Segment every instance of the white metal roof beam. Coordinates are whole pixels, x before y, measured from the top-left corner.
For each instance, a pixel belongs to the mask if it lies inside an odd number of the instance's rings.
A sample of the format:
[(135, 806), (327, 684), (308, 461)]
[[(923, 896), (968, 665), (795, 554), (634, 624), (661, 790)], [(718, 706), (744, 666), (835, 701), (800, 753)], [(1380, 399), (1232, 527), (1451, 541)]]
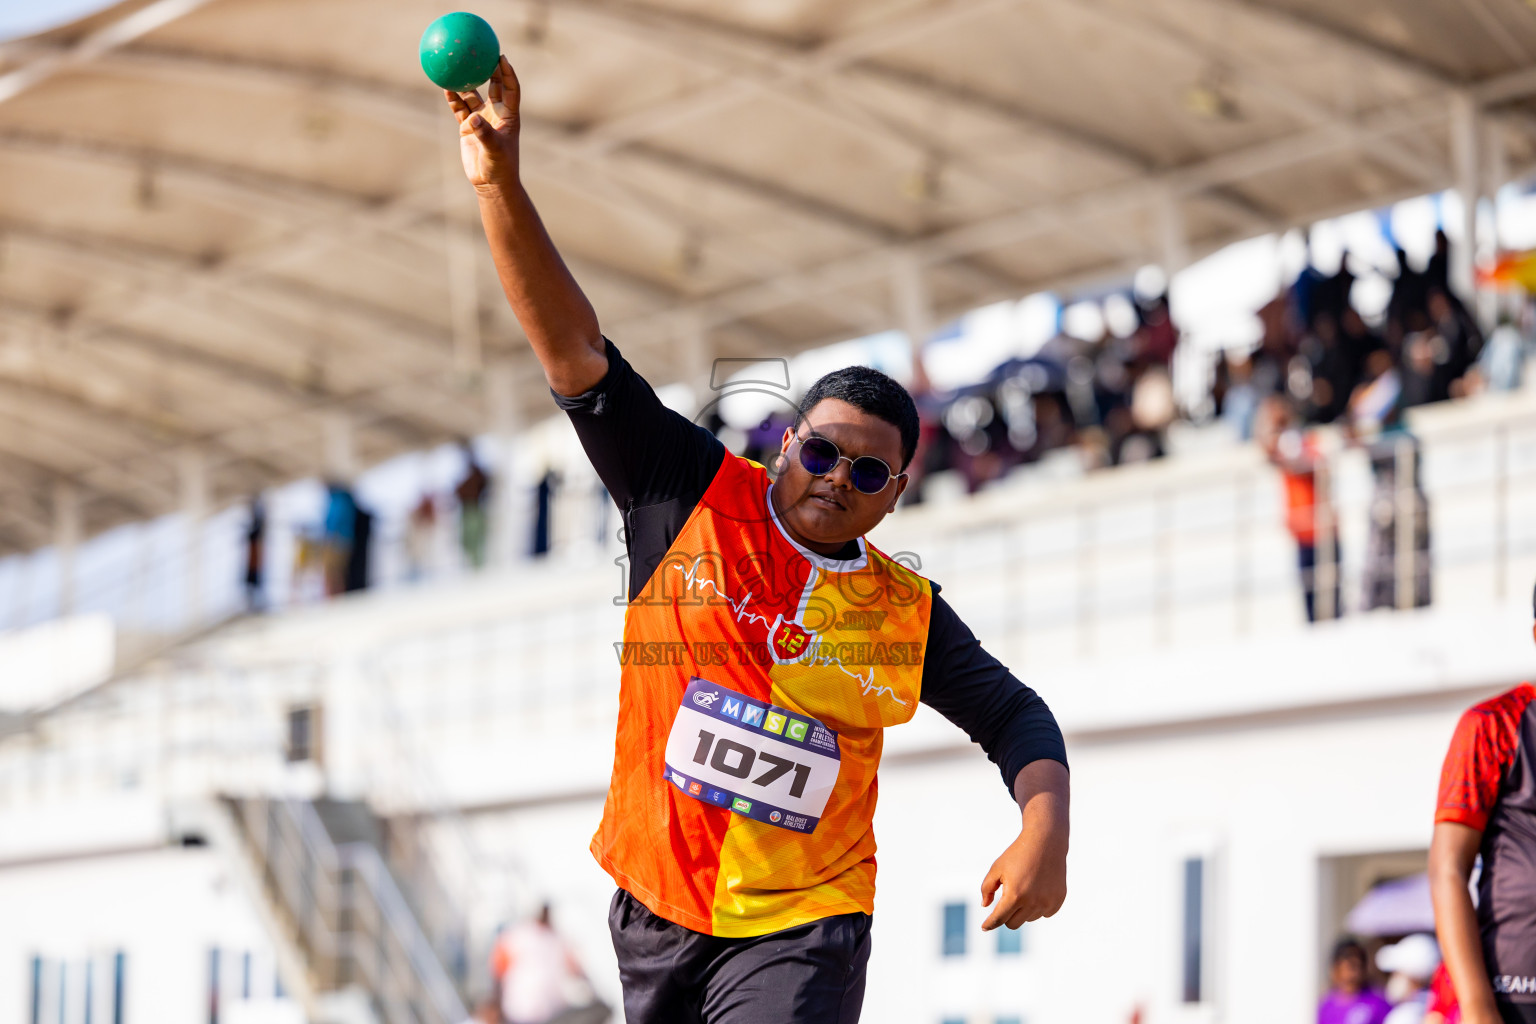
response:
[[(941, 4), (828, 44), (812, 54), (797, 53), (784, 42), (756, 34), (720, 28), (696, 19), (593, 0), (574, 0), (561, 6), (561, 11), (589, 19), (676, 57), (706, 67), (753, 94), (770, 91), (781, 99), (797, 99), (823, 115), (834, 114), (862, 129), (875, 125), (886, 140), (915, 140), (922, 151), (938, 156), (946, 166), (983, 182), (1017, 205), (1027, 205), (1034, 198), (1018, 183), (991, 172), (916, 125), (891, 123), (888, 116), (846, 96), (838, 87), (878, 81), (918, 91), (924, 97), (963, 106), (967, 113), (1005, 119), (1014, 130), (1044, 136), (1063, 146), (1113, 163), (1129, 173), (1143, 174), (1150, 170), (1144, 158), (1074, 130), (1021, 112), (917, 76), (859, 61), (868, 55), (961, 18), (974, 17), (987, 10), (1011, 6), (1006, 2)], [(1248, 230), (1268, 230), (1276, 218), (1239, 196), (1219, 191), (1211, 199), (1223, 213)], [(612, 150), (617, 144), (592, 148), (586, 141), (568, 157), (583, 161)], [(971, 283), (979, 291), (992, 290), (998, 283), (995, 273), (983, 270)], [(600, 124), (589, 132), (604, 133), (612, 142), (616, 130)], [(824, 79), (828, 89), (818, 92), (811, 88)], [(689, 93), (677, 101), (689, 104)], [(816, 57), (823, 50), (832, 56)]]
[(62, 72), (83, 65), (158, 29), (201, 7), (211, 0), (155, 0), (98, 30), (61, 52), (38, 55), (17, 68), (0, 77), (0, 105)]
[[(0, 318), (29, 331), (40, 332), (57, 344), (86, 345), (110, 361), (115, 350), (124, 348), (141, 352), (209, 375), (214, 386), (249, 389), (279, 403), (283, 410), (276, 419), (307, 415), (324, 408), (344, 408), (398, 437), (405, 444), (421, 444), (427, 439), (460, 433), (465, 427), (460, 407), (447, 423), (432, 415), (432, 403), (424, 403), (419, 391), (414, 401), (402, 407), (381, 405), (370, 397), (376, 390), (365, 389), (360, 393), (317, 392), (302, 382), (253, 364), (183, 342), (154, 336), (89, 317), (77, 317), (72, 330), (61, 330), (44, 309), (29, 309), (10, 301), (0, 311)], [(112, 244), (104, 240), (90, 244), (74, 239), (54, 242), (80, 254), (88, 250), (94, 259), (113, 258)], [(231, 459), (260, 459), (259, 450), (245, 447), (230, 450)], [(243, 425), (198, 437), (211, 443), (244, 430)], [(429, 426), (421, 427), (412, 422), (426, 413)], [(119, 361), (118, 372), (129, 372)], [(411, 378), (419, 388), (419, 378)]]
[(1442, 88), (1471, 83), (1459, 82), (1442, 69), (1370, 38), (1291, 9), (1284, 9), (1256, 0), (1197, 0), (1211, 8), (1242, 11), (1273, 26), (1289, 29), (1322, 41), (1342, 54), (1396, 71), (1425, 85)]
[[(433, 325), (420, 323), (394, 311), (381, 309), (365, 301), (292, 281), (253, 273), (242, 279), (231, 280), (220, 272), (222, 264), (210, 266), (193, 258), (100, 236), (69, 236), (13, 221), (0, 224), (0, 233), (34, 244), (60, 250), (72, 258), (103, 264), (113, 271), (148, 283), (140, 297), (173, 301), (184, 300), (204, 288), (249, 305), (250, 315), (260, 317), (284, 334), (308, 336), (311, 347), (324, 348), (344, 339), (337, 336), (317, 336), (303, 322), (282, 315), (270, 302), (256, 302), (249, 293), (254, 291), (281, 298), (334, 319), (351, 320), (370, 344), (388, 343), (395, 368), (418, 374), (438, 364), (446, 347)], [(113, 326), (113, 321), (96, 313), (88, 305), (72, 312), (81, 327), (70, 335)], [(374, 348), (368, 358), (378, 361), (381, 352)], [(113, 312), (120, 315), (124, 309), (114, 306)]]
[[(130, 404), (99, 401), (89, 397), (89, 386), (84, 393), (59, 389), (38, 374), (10, 373), (5, 379), (60, 399), (81, 403), (103, 416), (120, 419), (131, 432), (149, 439), (149, 446), (158, 449), (189, 443), (208, 448), (224, 462), (247, 462), (270, 476), (283, 476), (300, 468), (296, 463), (281, 464), (269, 460), (268, 453), (240, 449), (221, 440), (216, 430), (200, 430), (159, 409), (147, 409)], [(106, 380), (140, 393), (151, 394), (159, 382), (152, 370), (118, 357), (125, 348), (170, 357), (179, 367), (206, 368), (206, 364), (182, 347), (122, 331), (84, 344), (102, 370), (111, 370)], [(22, 312), (9, 303), (0, 316), (6, 322), (37, 333), (49, 342), (49, 348), (35, 355), (34, 359), (46, 358), (49, 350), (57, 349), (62, 343), (78, 344), (53, 327), (42, 311)], [(208, 384), (217, 389), (258, 390), (267, 398), (273, 397), (272, 391), (245, 378), (243, 363), (241, 371), (215, 370)], [(314, 408), (314, 399), (308, 399), (303, 408)], [(289, 453), (278, 448), (280, 459)], [(88, 384), (89, 376), (78, 381)]]
[[(926, 98), (949, 102), (972, 114), (1004, 119), (1016, 130), (1048, 138), (1056, 144), (1113, 163), (1135, 174), (1151, 170), (1145, 158), (1079, 130), (918, 75), (880, 66), (863, 58), (919, 34), (933, 31), (953, 21), (1022, 2), (957, 3), (937, 5), (845, 39), (835, 40), (823, 48), (836, 56), (818, 63), (816, 56), (800, 53), (778, 39), (712, 25), (693, 18), (593, 0), (569, 0), (560, 11), (585, 17), (671, 55), (705, 67), (755, 93), (769, 91), (780, 98), (796, 100), (824, 115), (833, 114), (861, 129), (877, 128), (883, 138), (939, 156), (946, 166), (988, 184), (1016, 204), (1029, 199), (1018, 184), (985, 169), (966, 154), (956, 152), (936, 136), (908, 123), (898, 128), (857, 101), (845, 98), (836, 86), (880, 81), (918, 91)], [(1251, 229), (1272, 224), (1274, 217), (1238, 196), (1219, 194), (1213, 200), (1224, 212)], [(829, 88), (822, 92), (812, 89), (822, 79)], [(591, 155), (578, 149), (575, 158)]]
[(1012, 6), (1021, 0), (939, 0), (935, 3), (910, 5), (874, 24), (798, 54), (777, 45), (772, 53), (764, 53), (765, 40), (742, 31), (727, 31), (700, 19), (690, 19), (611, 0), (562, 0), (559, 12), (598, 20), (611, 30), (666, 49), (678, 56), (688, 58), (688, 50), (706, 42), (716, 51), (728, 35), (739, 47), (756, 49), (739, 53), (766, 63), (766, 75), (731, 74), (729, 65), (716, 66), (726, 81), (710, 83), (628, 114), (597, 124), (583, 133), (579, 141), (587, 156), (601, 156), (615, 148), (715, 110), (724, 109), (767, 88), (818, 80), (868, 55), (992, 10)]
[[(321, 88), (332, 97), (439, 145), (446, 130), (446, 115), (419, 100), (420, 93), (303, 68), (230, 59), (211, 60), (198, 54), (134, 50), (115, 53), (100, 64), (104, 71), (158, 78), (185, 86), (227, 81), (252, 88), (295, 92), (305, 88)], [(571, 132), (562, 126), (525, 119), (525, 145), (548, 152), (553, 159), (527, 162), (530, 180), (548, 179), (610, 204), (628, 216), (638, 212), (663, 221), (667, 229), (700, 234), (730, 263), (751, 274), (782, 273), (794, 269), (787, 261), (748, 238), (718, 235), (717, 226), (617, 172), (611, 163), (581, 159)], [(383, 231), (421, 244), (425, 236), (421, 229), (442, 197), (437, 185), (376, 205), (326, 194), (285, 179), (269, 180), (241, 168), (222, 168), (171, 156), (107, 150), (93, 145), (93, 155), (131, 160), (136, 167), (147, 161), (180, 177), (194, 176), (208, 180), (225, 195), (249, 195), (265, 203), (269, 187), (286, 204), (333, 206), (326, 216), (343, 219), (356, 241)], [(885, 315), (862, 302), (819, 301), (824, 311), (860, 329), (872, 329)], [(788, 199), (742, 179), (728, 185), (752, 200), (777, 206)], [(701, 176), (705, 170), (669, 164), (670, 170), (707, 184), (727, 185)], [(292, 245), (281, 243), (262, 251), (263, 259), (292, 259)], [(569, 172), (574, 161), (597, 181), (576, 181)], [(46, 146), (45, 140), (12, 138), (12, 145)], [(636, 151), (633, 158), (659, 164), (646, 151)], [(306, 225), (308, 239), (316, 238), (312, 223)], [(253, 262), (251, 254), (241, 254), (240, 264)], [(294, 219), (286, 209), (276, 209), (286, 219)], [(850, 216), (840, 210), (839, 221)]]
[[(1101, 0), (1049, 0), (1072, 10), (1093, 9), (1106, 24), (1123, 30), (1129, 23), (1143, 40), (1156, 41), (1204, 63), (1230, 68), (1233, 74), (1260, 94), (1280, 101), (1291, 114), (1304, 123), (1332, 128), (1346, 142), (1354, 139), (1357, 126), (1355, 119), (1315, 101), (1293, 85), (1283, 74), (1271, 74), (1249, 61), (1230, 61), (1227, 54), (1209, 45), (1202, 39), (1140, 7), (1131, 8)], [(1424, 182), (1439, 181), (1448, 172), (1443, 164), (1428, 160), (1391, 138), (1377, 138), (1368, 153), (1409, 177)]]
[(83, 428), (115, 431), (118, 436), (132, 436), (142, 453), (127, 460), (115, 460), (124, 469), (137, 465), (140, 472), (146, 463), (159, 465), (166, 450), (191, 445), (218, 455), (221, 464), (247, 464), (269, 478), (291, 478), (294, 467), (277, 465), (262, 455), (235, 449), (213, 437), (172, 423), (162, 416), (154, 416), (119, 403), (100, 402), (74, 390), (61, 388), (47, 381), (31, 378), (0, 377), (0, 388), (14, 394), (29, 394), (37, 396), (50, 406), (67, 413)]
[[(1269, 24), (1306, 34), (1345, 55), (1398, 73), (1428, 88), (1445, 92), (1455, 89), (1469, 89), (1480, 102), (1492, 102), (1485, 91), (1490, 82), (1477, 83), (1460, 79), (1439, 67), (1383, 44), (1376, 40), (1295, 10), (1279, 8), (1259, 0), (1192, 0), (1220, 9), (1242, 11)], [(1522, 112), (1494, 112), (1490, 116), (1529, 135), (1536, 135), (1536, 119)], [(1505, 81), (1525, 72), (1515, 71), (1491, 81)]]
[[(1165, 188), (1183, 196), (1256, 174), (1268, 173), (1323, 157), (1380, 135), (1389, 135), (1434, 124), (1449, 116), (1445, 104), (1437, 96), (1371, 115), (1361, 120), (1359, 138), (1347, 143), (1330, 127), (1324, 126), (1163, 173), (1147, 180), (1130, 182), (1069, 199), (1045, 203), (1017, 213), (958, 228), (903, 247), (927, 264), (942, 264), (957, 255), (975, 253), (1020, 242), (1028, 238), (1098, 218), (1121, 216), (1146, 209)], [(866, 253), (814, 267), (790, 277), (791, 288), (808, 292), (858, 286), (882, 277), (889, 268), (889, 254)], [(717, 321), (735, 316), (755, 316), (782, 304), (783, 281), (766, 281), (709, 298), (705, 312)]]
[[(863, 62), (841, 72), (838, 79), (854, 84), (877, 84), (908, 89), (925, 99), (954, 104), (967, 113), (1005, 124), (1024, 136), (1043, 136), (1061, 146), (1105, 162), (1127, 173), (1140, 176), (1157, 173), (1158, 168), (1143, 155), (1115, 142), (1033, 111), (1025, 110), (1008, 101), (914, 72)], [(1262, 230), (1275, 223), (1275, 215), (1243, 197), (1214, 188), (1207, 198), (1240, 224)]]
[[(91, 490), (112, 493), (124, 497), (138, 495), (147, 500), (139, 502), (144, 508), (168, 508), (176, 506), (177, 494), (173, 486), (155, 481), (153, 474), (123, 468), (121, 451), (102, 451), (70, 438), (71, 432), (78, 434), (89, 419), (74, 408), (62, 408), (31, 389), (0, 378), (0, 392), (6, 393), (6, 400), (0, 403), (0, 417), (10, 424), (0, 423), (0, 448), (19, 455), (42, 459), (49, 451), (55, 454), (48, 462), (77, 466), (72, 472)], [(110, 432), (120, 430), (121, 426), (102, 424), (100, 428)], [(91, 426), (95, 436), (100, 436), (101, 430)]]

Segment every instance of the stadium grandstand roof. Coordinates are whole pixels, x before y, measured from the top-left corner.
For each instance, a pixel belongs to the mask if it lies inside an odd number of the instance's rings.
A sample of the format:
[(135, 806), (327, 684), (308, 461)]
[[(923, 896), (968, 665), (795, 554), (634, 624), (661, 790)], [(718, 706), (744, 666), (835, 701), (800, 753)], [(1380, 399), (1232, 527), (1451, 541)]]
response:
[[(524, 81), (524, 178), (612, 337), (659, 383), (697, 374), (711, 356), (763, 357), (938, 317), (1043, 288), (1089, 287), (1147, 262), (1179, 262), (1240, 238), (1455, 185), (1459, 168), (1482, 166), (1483, 185), (1520, 174), (1536, 157), (1536, 9), (1517, 0), (580, 0), (477, 0)], [(0, 553), (32, 549), (55, 538), (55, 493), (74, 493), (85, 533), (178, 508), (188, 453), (202, 460), (215, 503), (322, 470), (326, 418), (347, 417), (360, 463), (485, 429), (545, 402), (543, 384), (497, 289), (441, 98), (416, 64), (420, 31), (451, 5), (413, 0), (130, 0), (49, 32), (0, 44)]]

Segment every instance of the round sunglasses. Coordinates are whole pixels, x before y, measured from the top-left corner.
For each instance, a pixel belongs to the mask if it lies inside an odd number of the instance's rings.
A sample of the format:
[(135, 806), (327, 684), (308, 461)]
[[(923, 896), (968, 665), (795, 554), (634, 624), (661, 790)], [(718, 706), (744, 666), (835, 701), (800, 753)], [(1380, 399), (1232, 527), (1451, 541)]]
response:
[(889, 465), (879, 458), (867, 455), (854, 458), (843, 456), (835, 443), (823, 437), (813, 435), (806, 438), (796, 438), (800, 446), (799, 461), (805, 470), (815, 476), (824, 476), (832, 472), (840, 461), (849, 461), (852, 485), (861, 493), (873, 495), (882, 492), (893, 478), (906, 475), (893, 473)]

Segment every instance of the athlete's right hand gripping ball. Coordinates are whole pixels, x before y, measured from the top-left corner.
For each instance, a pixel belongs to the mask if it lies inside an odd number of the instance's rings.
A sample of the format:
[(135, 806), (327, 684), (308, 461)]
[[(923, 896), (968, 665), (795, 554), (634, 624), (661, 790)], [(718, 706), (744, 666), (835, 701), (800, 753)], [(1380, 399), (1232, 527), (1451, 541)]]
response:
[(496, 188), (516, 185), (519, 174), (520, 85), (506, 56), (501, 56), (491, 76), (487, 92), (488, 102), (474, 89), (459, 92), (444, 90), (449, 105), (459, 123), (461, 156), (466, 177), (476, 188)]

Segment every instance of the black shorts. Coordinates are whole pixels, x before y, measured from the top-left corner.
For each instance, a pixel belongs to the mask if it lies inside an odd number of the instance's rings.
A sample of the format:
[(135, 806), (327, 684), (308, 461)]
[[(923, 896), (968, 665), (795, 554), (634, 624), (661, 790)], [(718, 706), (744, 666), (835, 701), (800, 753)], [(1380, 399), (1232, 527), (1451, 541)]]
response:
[(626, 1024), (857, 1024), (863, 999), (870, 948), (870, 916), (859, 912), (836, 916), (757, 937), (721, 938), (701, 934), (656, 916), (630, 894), (620, 888), (611, 902), (609, 921), (623, 987)]
[(1536, 1003), (1514, 1003), (1501, 1000), (1497, 1000), (1496, 1005), (1505, 1024), (1536, 1024)]

